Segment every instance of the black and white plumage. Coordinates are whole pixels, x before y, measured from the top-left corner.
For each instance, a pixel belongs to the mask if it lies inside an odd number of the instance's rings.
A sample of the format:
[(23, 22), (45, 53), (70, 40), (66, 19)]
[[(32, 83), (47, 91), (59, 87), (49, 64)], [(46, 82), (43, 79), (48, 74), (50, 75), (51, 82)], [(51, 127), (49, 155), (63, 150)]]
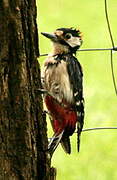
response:
[(77, 50), (82, 45), (82, 39), (81, 34), (79, 30), (75, 30), (71, 28), (58, 28), (53, 34), (41, 33), (48, 38), (53, 42), (53, 46), (52, 53), (49, 54), (46, 60), (44, 65), (43, 78), (43, 85), (44, 89), (49, 93), (45, 95), (45, 101), (46, 105), (51, 117), (52, 121), (52, 126), (55, 134), (49, 144), (49, 149), (51, 154), (52, 154), (60, 142), (63, 148), (67, 153), (71, 154), (71, 149), (69, 136), (70, 136), (74, 133), (77, 123), (78, 141), (78, 152), (80, 145), (80, 135), (83, 127), (84, 119), (84, 109), (83, 86), (83, 75), (81, 66), (79, 62), (75, 56)]

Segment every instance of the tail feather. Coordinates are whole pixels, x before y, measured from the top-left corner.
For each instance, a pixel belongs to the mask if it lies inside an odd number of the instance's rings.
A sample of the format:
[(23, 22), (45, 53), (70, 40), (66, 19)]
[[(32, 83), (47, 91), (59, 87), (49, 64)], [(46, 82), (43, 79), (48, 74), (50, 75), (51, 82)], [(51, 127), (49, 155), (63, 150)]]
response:
[(50, 155), (52, 156), (54, 152), (58, 146), (62, 138), (64, 131), (64, 129), (59, 135), (55, 134), (54, 134), (49, 143), (48, 148)]
[(77, 125), (77, 148), (79, 153), (80, 149), (80, 138), (82, 130), (82, 126), (81, 128), (79, 122)]
[(81, 133), (78, 132), (77, 135), (77, 147), (79, 153), (80, 150), (80, 137)]
[(62, 147), (66, 153), (71, 154), (71, 147), (70, 140), (69, 136), (63, 136), (61, 140), (61, 143)]

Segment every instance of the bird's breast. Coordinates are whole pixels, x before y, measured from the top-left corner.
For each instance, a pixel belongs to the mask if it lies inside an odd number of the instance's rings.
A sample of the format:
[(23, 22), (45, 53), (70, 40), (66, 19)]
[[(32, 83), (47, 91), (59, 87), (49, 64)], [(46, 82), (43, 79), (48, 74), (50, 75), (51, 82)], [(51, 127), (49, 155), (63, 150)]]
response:
[(69, 75), (67, 69), (67, 63), (63, 60), (62, 60), (58, 62), (50, 58), (50, 61), (48, 58), (45, 64), (45, 67), (43, 73), (43, 84), (45, 89), (59, 102), (65, 101), (69, 103), (73, 103), (73, 94), (72, 85), (70, 84)]

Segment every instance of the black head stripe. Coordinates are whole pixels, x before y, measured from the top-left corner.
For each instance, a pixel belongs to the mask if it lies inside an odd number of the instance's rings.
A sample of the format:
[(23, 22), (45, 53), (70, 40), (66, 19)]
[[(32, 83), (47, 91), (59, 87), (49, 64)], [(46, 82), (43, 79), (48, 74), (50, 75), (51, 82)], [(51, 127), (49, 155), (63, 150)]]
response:
[(70, 33), (75, 37), (79, 37), (80, 35), (80, 31), (75, 29), (69, 28), (60, 28), (56, 30), (59, 31), (63, 31), (63, 35), (68, 34), (66, 33)]

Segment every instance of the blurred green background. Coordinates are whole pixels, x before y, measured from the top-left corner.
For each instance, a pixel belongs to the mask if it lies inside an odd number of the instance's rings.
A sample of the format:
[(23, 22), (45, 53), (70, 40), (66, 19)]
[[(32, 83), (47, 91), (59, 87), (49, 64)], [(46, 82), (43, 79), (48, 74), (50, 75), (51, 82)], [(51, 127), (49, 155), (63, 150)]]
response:
[[(73, 1), (65, 0), (44, 0), (38, 0), (37, 4), (38, 6), (38, 15), (37, 19), (38, 25), (39, 35), (40, 53), (47, 53), (51, 50), (50, 41), (40, 35), (40, 32), (53, 32), (56, 28), (65, 27), (71, 27), (80, 28), (81, 32), (83, 32), (83, 38), (84, 42), (81, 48), (104, 48), (111, 47), (111, 43), (107, 27), (104, 11), (104, 0), (71, 0)], [(52, 161), (52, 166), (57, 167), (57, 180), (117, 180), (117, 130), (101, 130), (99, 131), (91, 131), (82, 133), (81, 142), (81, 146), (80, 153), (77, 153), (76, 144), (76, 135), (74, 134), (71, 139), (72, 149), (72, 154), (70, 155), (65, 154), (60, 145), (54, 155)], [(77, 57), (82, 65), (84, 73), (84, 87), (85, 109), (85, 123), (84, 128), (100, 127), (111, 126), (117, 126), (117, 98), (115, 94), (112, 80), (110, 64), (110, 52), (106, 51), (104, 52), (78, 52)], [(117, 0), (108, 0), (108, 9), (112, 31), (115, 43), (117, 41)], [(115, 73), (117, 76), (117, 52), (113, 52), (114, 59), (114, 63)], [(45, 57), (41, 57), (39, 61), (42, 66)], [(48, 130), (49, 136), (52, 136), (52, 131)], [(51, 129), (49, 124), (48, 129)]]

